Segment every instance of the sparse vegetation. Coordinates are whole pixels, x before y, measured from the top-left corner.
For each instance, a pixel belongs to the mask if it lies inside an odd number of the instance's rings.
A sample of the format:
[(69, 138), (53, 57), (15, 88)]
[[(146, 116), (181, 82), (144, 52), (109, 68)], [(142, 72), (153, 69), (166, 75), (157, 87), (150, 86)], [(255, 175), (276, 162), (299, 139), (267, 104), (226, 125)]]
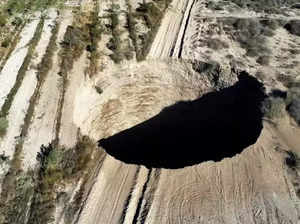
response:
[(296, 154), (291, 151), (287, 151), (288, 156), (286, 157), (285, 162), (288, 167), (293, 169), (297, 167), (299, 162), (299, 160)]
[(267, 62), (266, 58), (271, 51), (266, 45), (266, 38), (274, 35), (274, 31), (279, 27), (279, 23), (275, 20), (267, 20), (269, 19), (264, 20), (252, 19), (238, 18), (240, 19), (233, 18), (229, 18), (225, 19), (220, 20), (223, 24), (225, 32), (229, 35), (233, 36), (240, 44), (242, 48), (246, 49), (246, 55), (252, 57), (265, 57), (258, 60), (263, 64)]
[(8, 127), (8, 120), (4, 117), (0, 117), (0, 138), (4, 136)]
[(261, 65), (265, 65), (263, 66), (269, 65), (270, 61), (270, 56), (264, 55), (263, 56), (259, 56), (256, 61), (258, 63)]
[(34, 11), (38, 11), (43, 10), (52, 6), (59, 7), (61, 7), (65, 1), (66, 0), (21, 0), (23, 1), (17, 0), (8, 0), (6, 4), (3, 7), (3, 11), (5, 11), (10, 15), (17, 13), (23, 14), (27, 12)]
[(292, 20), (288, 22), (284, 27), (286, 29), (292, 34), (295, 35), (300, 36), (300, 20)]
[(227, 43), (215, 38), (210, 38), (212, 39), (207, 39), (206, 42), (208, 47), (214, 50), (219, 50), (224, 48), (228, 48), (229, 47)]
[[(24, 215), (27, 213), (27, 209), (29, 201), (32, 197), (34, 186), (34, 173), (31, 171), (25, 173), (21, 171), (21, 154), (23, 143), (23, 141), (19, 141), (16, 147), (15, 152), (10, 162), (10, 166), (9, 171), (3, 180), (1, 193), (0, 198), (0, 223), (21, 223), (20, 220), (24, 220)], [(38, 78), (38, 84), (33, 95), (30, 100), (30, 104), (27, 113), (25, 117), (24, 123), (21, 129), (21, 136), (26, 136), (28, 131), (29, 125), (31, 121), (33, 114), (36, 101), (38, 98), (40, 89), (45, 78), (52, 65), (52, 58), (55, 48), (55, 43), (57, 35), (58, 27), (57, 25), (52, 30), (53, 34), (51, 38), (45, 54), (41, 63), (38, 67), (39, 69), (37, 76)], [(18, 180), (20, 179), (23, 180), (27, 180), (26, 182), (22, 181), (22, 185), (21, 186)], [(14, 214), (20, 214), (17, 216)]]
[(95, 89), (98, 94), (102, 94), (103, 92), (103, 91), (99, 86), (95, 86)]
[(0, 26), (2, 27), (6, 25), (7, 23), (7, 18), (5, 17), (6, 16), (1, 13), (0, 16)]
[(294, 118), (299, 125), (300, 125), (300, 100), (299, 98), (297, 99), (293, 99), (291, 103), (288, 107), (288, 111), (290, 115)]
[(114, 52), (112, 53), (114, 54), (109, 55), (112, 60), (116, 63), (120, 63), (124, 58), (121, 47), (121, 42), (120, 35), (121, 35), (120, 31), (118, 27), (119, 23), (119, 16), (118, 18), (119, 12), (119, 7), (118, 7), (114, 4), (112, 4), (111, 13), (110, 12), (111, 28), (112, 36), (108, 43), (107, 44), (107, 48)]
[(0, 204), (0, 223), (22, 223), (26, 219), (30, 223), (34, 224), (47, 223), (53, 221), (53, 213), (55, 208), (55, 204), (64, 193), (58, 188), (71, 183), (75, 183), (82, 179), (83, 183), (81, 189), (73, 200), (72, 205), (67, 206), (69, 221), (73, 219), (81, 204), (83, 199), (82, 197), (85, 184), (88, 181), (101, 157), (103, 154), (89, 138), (82, 136), (74, 148), (68, 149), (58, 147), (54, 147), (52, 143), (47, 146), (42, 145), (41, 150), (37, 156), (38, 166), (36, 170), (30, 170), (26, 172), (21, 171), (13, 172), (13, 176), (10, 175), (10, 192), (5, 187), (1, 193)]
[[(153, 41), (157, 32), (162, 19), (165, 12), (172, 0), (156, 0), (156, 1), (145, 3), (140, 3), (139, 7), (133, 12), (130, 7), (127, 19), (129, 32), (135, 48), (136, 53), (136, 57), (138, 61), (144, 60), (149, 51)], [(139, 34), (136, 30), (136, 26), (138, 21), (142, 21), (146, 26), (148, 30), (148, 33)]]
[(44, 23), (44, 19), (42, 19), (39, 24), (33, 37), (29, 44), (28, 52), (21, 67), (18, 72), (17, 80), (16, 80), (15, 84), (8, 95), (2, 108), (1, 107), (0, 115), (3, 116), (7, 116), (9, 110), (12, 104), (14, 98), (17, 92), (20, 87), (25, 76), (27, 70), (29, 66), (31, 59), (32, 59), (35, 48), (40, 38)]
[(294, 118), (296, 122), (300, 125), (300, 83), (294, 82), (296, 83), (293, 83), (288, 92), (286, 102), (287, 106), (287, 110), (290, 115)]
[(98, 43), (101, 39), (101, 34), (102, 34), (104, 30), (102, 26), (100, 18), (98, 16), (98, 11), (99, 11), (98, 7), (99, 7), (97, 3), (96, 9), (91, 15), (91, 23), (89, 26), (90, 45), (87, 46), (87, 50), (90, 51), (90, 58), (89, 75), (93, 75), (94, 74), (98, 71), (97, 64), (98, 64), (99, 52), (97, 51)]
[[(78, 181), (80, 178), (87, 179), (95, 165), (97, 160), (101, 154), (93, 142), (87, 137), (83, 137), (73, 149), (55, 148), (51, 143), (47, 146), (41, 146), (41, 151), (37, 156), (37, 160), (39, 161), (40, 167), (38, 171), (38, 181), (35, 189), (35, 193), (31, 207), (29, 223), (46, 223), (53, 219), (53, 213), (54, 205), (60, 194), (59, 190), (55, 190), (59, 185)], [(73, 205), (72, 213), (73, 216), (79, 208), (78, 204), (80, 204), (82, 199), (80, 197), (76, 199), (77, 206)], [(96, 154), (93, 159), (92, 158), (92, 154)], [(39, 206), (43, 204), (43, 208)]]
[(65, 34), (63, 42), (61, 43), (62, 49), (63, 50), (59, 53), (62, 59), (61, 67), (61, 71), (60, 72), (62, 76), (65, 76), (69, 70), (70, 71), (73, 67), (73, 64), (75, 59), (79, 58), (82, 53), (86, 48), (86, 43), (88, 40), (88, 36), (84, 31), (77, 27), (72, 26), (68, 26)]
[(207, 4), (209, 8), (216, 10), (220, 10), (227, 6), (227, 7), (240, 9), (241, 8), (251, 10), (258, 12), (274, 13), (275, 14), (283, 13), (287, 6), (288, 7), (293, 7), (299, 1), (295, 0), (286, 0), (288, 1), (274, 0), (263, 1), (257, 0), (231, 0), (229, 1), (217, 1), (219, 2), (209, 1)]
[(283, 116), (285, 109), (285, 102), (283, 98), (277, 97), (269, 96), (271, 97), (266, 98), (262, 104), (262, 111), (264, 115), (265, 116), (270, 119), (273, 120), (273, 119), (277, 119)]
[(7, 38), (3, 40), (1, 44), (1, 47), (7, 48), (8, 47), (10, 43), (10, 39), (8, 38)]

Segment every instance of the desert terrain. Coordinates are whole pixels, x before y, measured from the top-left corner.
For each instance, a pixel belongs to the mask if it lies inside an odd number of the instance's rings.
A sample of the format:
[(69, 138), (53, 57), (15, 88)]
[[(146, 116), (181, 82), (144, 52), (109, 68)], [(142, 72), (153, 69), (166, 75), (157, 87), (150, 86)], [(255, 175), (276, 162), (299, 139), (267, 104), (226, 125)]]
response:
[(55, 223), (60, 224), (170, 223), (255, 224), (300, 223), (300, 8), (298, 0), (245, 0), (45, 0), (5, 0), (0, 2), (0, 223), (7, 224)]

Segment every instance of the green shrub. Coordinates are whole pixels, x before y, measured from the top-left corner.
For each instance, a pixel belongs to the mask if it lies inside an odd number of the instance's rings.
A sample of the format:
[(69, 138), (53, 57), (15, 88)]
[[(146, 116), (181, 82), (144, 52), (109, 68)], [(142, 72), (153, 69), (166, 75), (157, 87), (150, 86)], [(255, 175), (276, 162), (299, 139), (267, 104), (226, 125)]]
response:
[(0, 117), (0, 137), (3, 137), (6, 133), (8, 126), (8, 120), (4, 117)]
[(284, 114), (285, 108), (285, 100), (279, 97), (269, 97), (264, 100), (264, 101), (261, 108), (264, 115), (270, 119), (275, 119), (279, 118)]
[(95, 86), (95, 89), (98, 94), (102, 94), (103, 92), (103, 91), (99, 86)]
[(299, 98), (297, 99), (293, 99), (291, 103), (288, 107), (288, 109), (287, 107), (289, 113), (296, 121), (300, 126), (300, 100)]
[(13, 25), (17, 27), (20, 26), (23, 22), (23, 21), (20, 17), (16, 17), (12, 22), (12, 26)]
[(227, 43), (215, 38), (213, 38), (208, 40), (207, 41), (207, 46), (212, 49), (214, 50), (218, 50), (222, 49), (227, 48), (229, 47)]
[(287, 107), (287, 110), (291, 117), (293, 117), (298, 124), (300, 125), (300, 83), (295, 82), (293, 83), (292, 83), (287, 95), (286, 103)]
[(1, 43), (1, 47), (7, 48), (8, 47), (10, 43), (10, 39), (8, 38), (7, 38)]
[(284, 27), (286, 29), (292, 34), (295, 35), (300, 36), (300, 21), (298, 20), (292, 20), (288, 22)]
[(1, 27), (5, 26), (7, 22), (7, 18), (2, 14), (0, 14), (0, 25)]
[(296, 168), (298, 165), (299, 159), (296, 154), (291, 151), (287, 151), (288, 157), (286, 157), (285, 161), (286, 165), (290, 168)]
[(269, 65), (270, 61), (270, 56), (269, 56), (263, 55), (265, 56), (259, 56), (256, 61), (258, 63), (261, 65), (266, 65), (264, 66)]
[(267, 38), (272, 36), (276, 33), (274, 32), (279, 26), (279, 21), (275, 20), (266, 19), (262, 20), (251, 18), (227, 18), (225, 19), (219, 19), (218, 21), (223, 24), (224, 30), (228, 35), (233, 36), (235, 40), (239, 42), (240, 46), (246, 50), (246, 55), (250, 57), (255, 57), (263, 55), (270, 54), (271, 50), (267, 46), (265, 43)]

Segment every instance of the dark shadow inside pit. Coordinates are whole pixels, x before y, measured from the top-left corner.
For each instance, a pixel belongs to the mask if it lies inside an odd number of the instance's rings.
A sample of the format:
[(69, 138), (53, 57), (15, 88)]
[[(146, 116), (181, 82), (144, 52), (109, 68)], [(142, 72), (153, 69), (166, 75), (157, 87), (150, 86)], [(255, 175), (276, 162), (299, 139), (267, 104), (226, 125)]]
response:
[(210, 160), (219, 161), (226, 157), (231, 157), (239, 153), (248, 146), (254, 144), (261, 133), (262, 127), (262, 114), (260, 106), (265, 97), (264, 89), (262, 84), (254, 78), (243, 72), (239, 75), (239, 81), (234, 85), (220, 91), (209, 93), (196, 100), (192, 101), (179, 102), (162, 110), (159, 114), (150, 119), (131, 128), (123, 131), (108, 138), (99, 140), (99, 146), (104, 148), (108, 154), (123, 162), (141, 165), (148, 167), (173, 168), (180, 168)]

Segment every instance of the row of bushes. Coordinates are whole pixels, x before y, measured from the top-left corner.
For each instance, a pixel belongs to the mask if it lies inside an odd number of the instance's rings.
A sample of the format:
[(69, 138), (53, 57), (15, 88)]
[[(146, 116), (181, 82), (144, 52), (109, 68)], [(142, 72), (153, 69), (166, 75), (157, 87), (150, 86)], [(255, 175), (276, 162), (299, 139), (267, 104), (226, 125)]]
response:
[[(81, 178), (88, 177), (90, 174), (90, 170), (94, 169), (100, 154), (101, 153), (93, 142), (87, 137), (83, 136), (74, 148), (68, 149), (57, 147), (55, 147), (52, 143), (47, 146), (41, 145), (41, 151), (37, 154), (37, 159), (39, 166), (37, 181), (35, 189), (35, 193), (31, 207), (28, 223), (47, 223), (53, 219), (53, 215), (55, 204), (59, 198), (60, 192), (56, 190), (59, 185), (78, 181)], [(92, 159), (92, 153), (96, 153), (95, 157)], [(80, 204), (82, 199), (75, 202)], [(73, 217), (77, 211), (73, 210)]]
[[(153, 0), (153, 2), (147, 2), (139, 3), (139, 7), (134, 11), (129, 10), (128, 17), (128, 29), (130, 33), (130, 37), (135, 45), (136, 57), (140, 61), (145, 59), (151, 47), (153, 41), (157, 32), (164, 14), (166, 10), (172, 1), (170, 0)], [(147, 27), (149, 31), (143, 34), (138, 34), (135, 27), (138, 20), (142, 21)]]
[(214, 1), (210, 1), (207, 3), (207, 7), (211, 9), (217, 10), (221, 10), (225, 8), (225, 6), (228, 6), (228, 8), (233, 8), (233, 7), (232, 3), (239, 8), (248, 9), (258, 12), (274, 13), (276, 14), (283, 13), (284, 8), (288, 7), (292, 8), (297, 6), (298, 0), (284, 0), (286, 1), (278, 0), (267, 0), (263, 1), (259, 0), (232, 0), (228, 1), (217, 1), (219, 2)]
[(271, 119), (275, 119), (279, 118), (283, 116), (285, 112), (286, 109), (290, 116), (294, 118), (296, 122), (300, 125), (300, 83), (296, 82), (289, 88), (288, 92), (284, 92), (277, 90), (278, 91), (273, 91), (267, 99), (263, 102), (262, 107), (262, 111), (266, 117), (270, 118)]

